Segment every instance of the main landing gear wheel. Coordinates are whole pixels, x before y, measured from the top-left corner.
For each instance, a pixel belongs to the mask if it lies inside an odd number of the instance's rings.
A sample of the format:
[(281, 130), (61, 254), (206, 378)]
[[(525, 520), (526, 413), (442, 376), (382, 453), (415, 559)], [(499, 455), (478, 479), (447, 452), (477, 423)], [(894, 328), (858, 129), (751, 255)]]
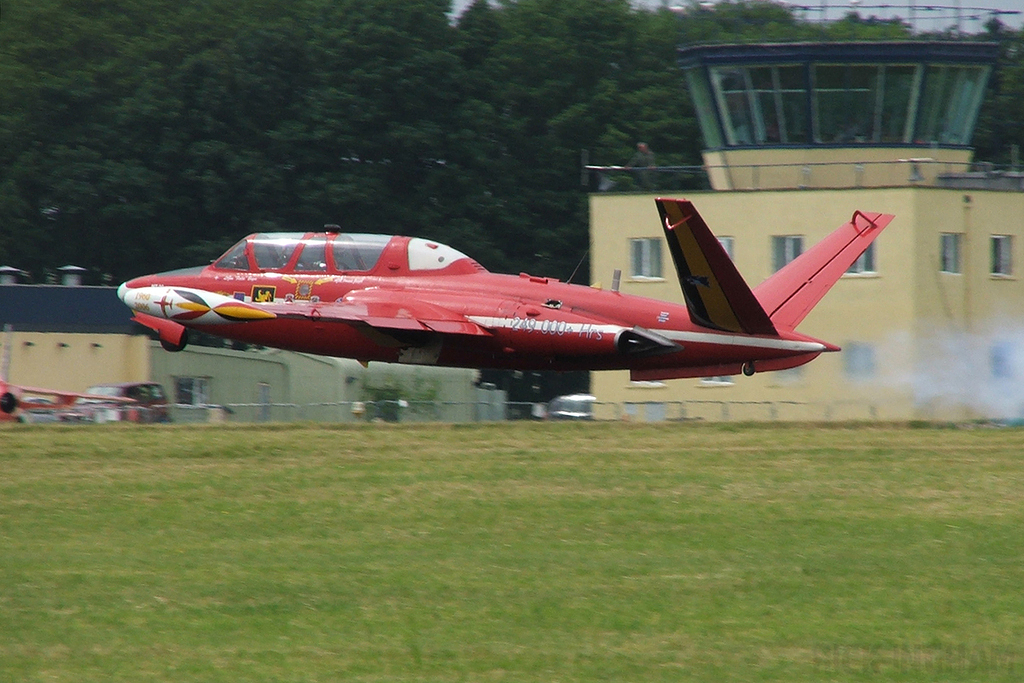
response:
[(185, 348), (188, 342), (188, 335), (186, 329), (182, 334), (178, 343), (174, 343), (165, 339), (161, 335), (160, 340), (161, 345), (167, 352), (180, 352)]
[(7, 414), (13, 413), (18, 404), (17, 397), (11, 392), (4, 392), (0, 397), (0, 411)]
[(743, 375), (749, 377), (754, 375), (756, 371), (754, 365), (753, 361), (748, 361), (742, 365), (742, 371)]

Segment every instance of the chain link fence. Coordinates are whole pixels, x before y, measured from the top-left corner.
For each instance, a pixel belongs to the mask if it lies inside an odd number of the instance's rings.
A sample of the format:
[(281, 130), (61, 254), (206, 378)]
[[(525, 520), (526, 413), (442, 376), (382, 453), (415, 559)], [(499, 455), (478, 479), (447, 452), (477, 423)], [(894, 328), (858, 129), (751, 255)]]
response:
[[(171, 405), (171, 420), (178, 423), (228, 422), (233, 423), (289, 422), (357, 423), (362, 422), (419, 423), (427, 422), (458, 423), (547, 419), (545, 404), (508, 402), (460, 402), (384, 400), (380, 401), (301, 404), (291, 403), (238, 403), (223, 405)], [(907, 419), (905, 415), (899, 415), (899, 406), (863, 401), (839, 401), (828, 403), (814, 403), (791, 401), (745, 401), (687, 400), (660, 402), (592, 402), (592, 409), (582, 420), (644, 422), (677, 422), (696, 421), (719, 422), (830, 421)]]

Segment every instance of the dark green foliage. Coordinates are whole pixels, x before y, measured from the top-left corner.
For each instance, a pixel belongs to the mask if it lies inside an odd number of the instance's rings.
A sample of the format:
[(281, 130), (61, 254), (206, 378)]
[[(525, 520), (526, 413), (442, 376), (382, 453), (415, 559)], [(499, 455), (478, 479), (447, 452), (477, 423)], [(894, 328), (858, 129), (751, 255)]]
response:
[[(1001, 49), (1000, 65), (995, 73), (980, 112), (974, 141), (979, 159), (1003, 165), (1012, 163), (1019, 164), (1021, 149), (1024, 145), (1024, 31), (1010, 32), (999, 22), (992, 22), (987, 26), (988, 32), (983, 37), (1000, 43)], [(1016, 155), (1012, 152), (1015, 145), (1017, 150)]]
[[(787, 6), (762, 2), (719, 3), (713, 12), (695, 3), (682, 12), (634, 9), (627, 0), (531, 0), (476, 3), (452, 20), (447, 0), (257, 0), (253, 2), (140, 0), (90, 1), (42, 0), (4, 5), (0, 30), (0, 262), (29, 270), (37, 282), (57, 267), (73, 262), (112, 282), (145, 272), (204, 262), (250, 231), (313, 229), (329, 221), (350, 230), (432, 236), (471, 254), (490, 269), (568, 277), (586, 251), (586, 188), (580, 185), (580, 153), (588, 149), (592, 164), (625, 164), (639, 139), (649, 142), (661, 165), (699, 165), (701, 139), (675, 58), (679, 44), (714, 41), (888, 39), (908, 37), (906, 25), (852, 15), (827, 25), (811, 23)], [(1004, 66), (989, 97), (977, 136), (982, 158), (1008, 162), (1010, 144), (1022, 140), (1021, 34), (992, 23), (987, 37), (1004, 42)], [(683, 177), (678, 189), (696, 186)]]

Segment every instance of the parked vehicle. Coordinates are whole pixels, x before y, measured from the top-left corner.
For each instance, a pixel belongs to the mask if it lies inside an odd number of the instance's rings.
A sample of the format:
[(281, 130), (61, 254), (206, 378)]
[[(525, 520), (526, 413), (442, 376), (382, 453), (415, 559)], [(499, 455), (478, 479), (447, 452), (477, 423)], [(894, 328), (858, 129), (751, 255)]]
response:
[[(120, 383), (95, 385), (88, 388), (85, 393), (91, 397), (79, 399), (76, 405), (76, 411), (83, 420), (97, 422), (124, 421), (148, 423), (153, 422), (170, 422), (170, 415), (166, 394), (161, 384), (148, 382)], [(131, 399), (127, 402), (121, 401), (115, 399)]]
[(597, 397), (587, 394), (572, 394), (557, 397), (548, 404), (547, 415), (549, 419), (564, 420), (593, 420), (593, 407)]
[(60, 420), (59, 413), (54, 409), (57, 407), (55, 402), (51, 397), (35, 396), (24, 396), (20, 402), (20, 413), (16, 418), (18, 422), (27, 423), (41, 423), (56, 422)]

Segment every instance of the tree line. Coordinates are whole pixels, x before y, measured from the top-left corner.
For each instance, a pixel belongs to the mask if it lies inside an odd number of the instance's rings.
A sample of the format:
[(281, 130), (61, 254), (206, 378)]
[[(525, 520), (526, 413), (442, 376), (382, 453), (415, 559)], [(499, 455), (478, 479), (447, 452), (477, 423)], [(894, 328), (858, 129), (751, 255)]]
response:
[[(910, 38), (908, 25), (854, 15), (826, 24), (805, 21), (789, 6), (759, 1), (727, 2), (708, 9), (695, 2), (682, 11), (637, 9), (626, 0), (479, 0), (456, 19), (445, 0), (36, 0), (30, 3), (6, 3), (0, 16), (0, 263), (25, 269), (37, 283), (56, 268), (69, 263), (89, 268), (94, 282), (117, 282), (140, 273), (206, 262), (249, 231), (309, 230), (335, 222), (347, 231), (425, 235), (461, 248), (492, 270), (569, 277), (588, 246), (586, 188), (580, 185), (580, 150), (597, 164), (624, 164), (638, 139), (651, 143), (660, 164), (700, 165), (701, 136), (676, 59), (677, 47), (691, 43)], [(1007, 164), (1012, 144), (1024, 141), (1024, 34), (992, 21), (980, 37), (1001, 42), (1003, 61), (990, 86), (975, 141), (980, 159)]]

